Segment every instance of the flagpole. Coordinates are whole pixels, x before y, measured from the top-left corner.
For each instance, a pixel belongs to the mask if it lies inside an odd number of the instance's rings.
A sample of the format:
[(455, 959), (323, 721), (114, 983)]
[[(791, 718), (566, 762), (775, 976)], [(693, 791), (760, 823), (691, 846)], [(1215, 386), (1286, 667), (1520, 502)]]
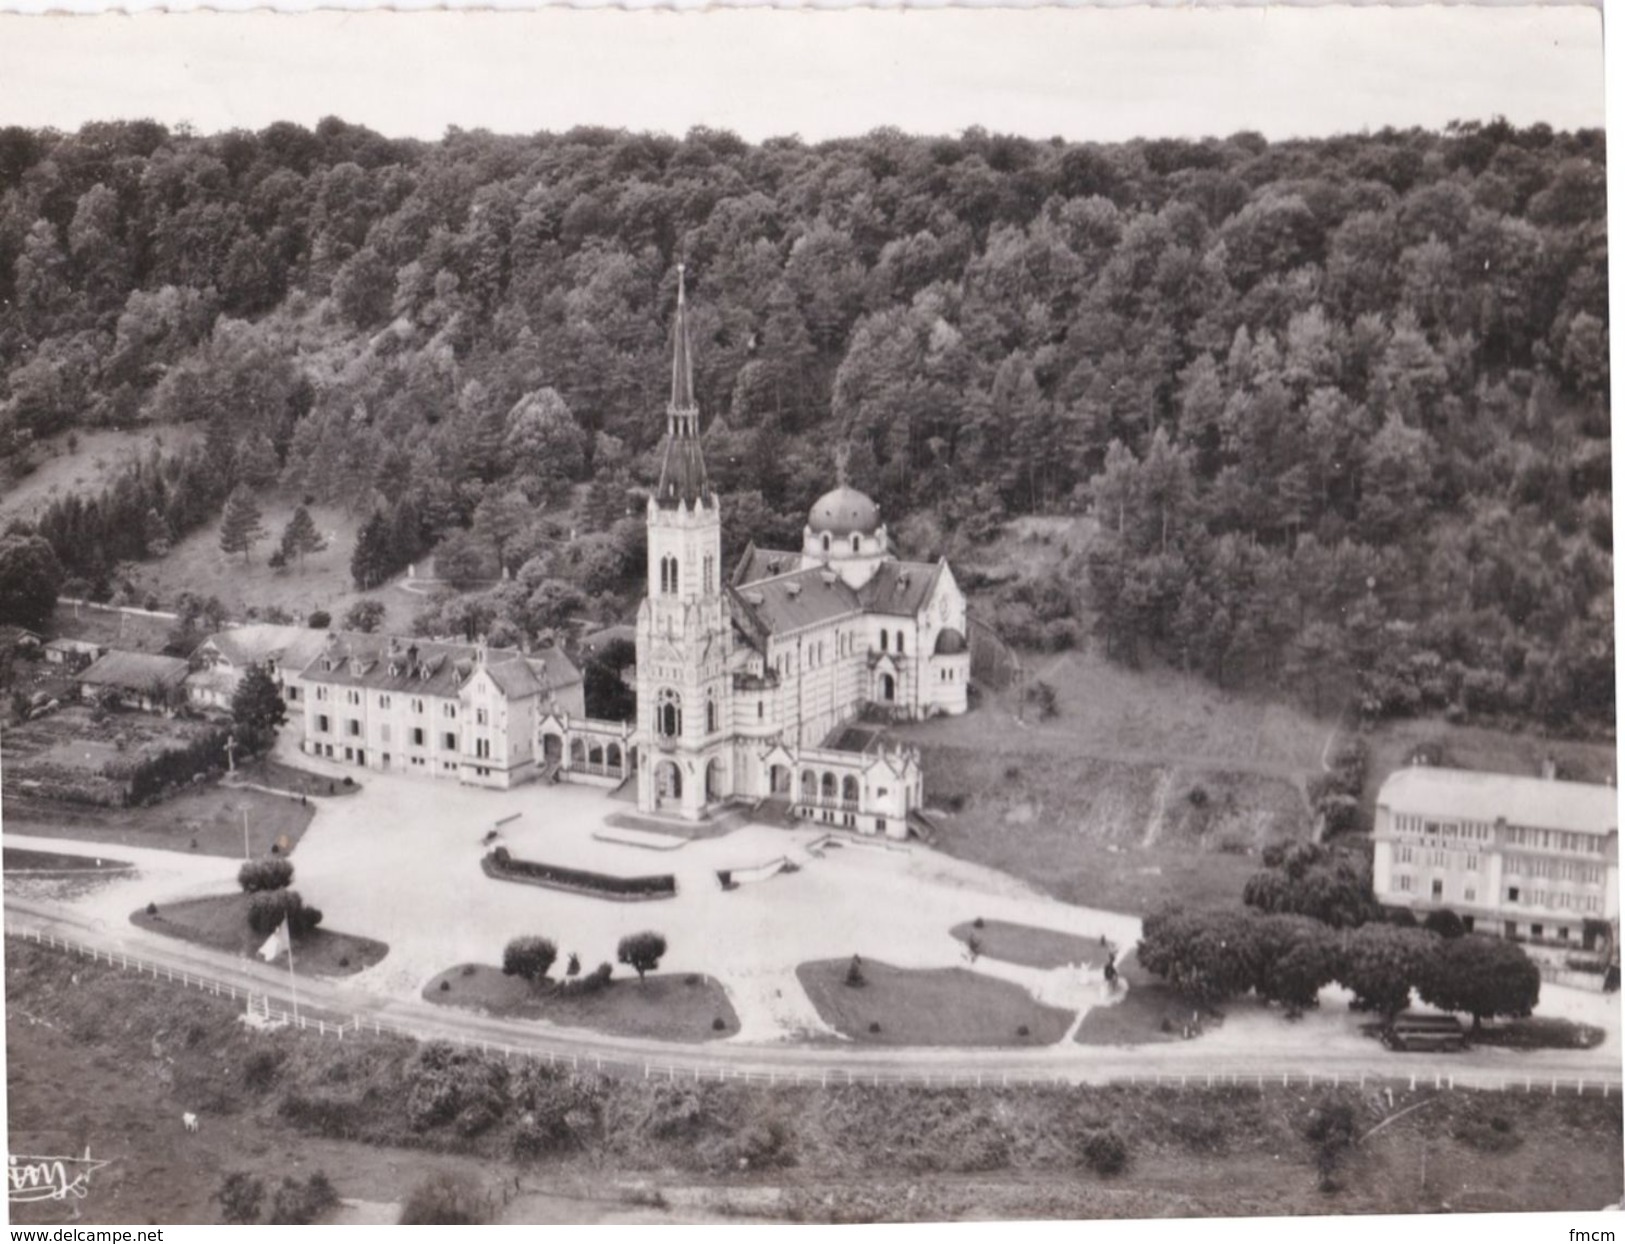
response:
[(285, 917), (288, 943), (288, 952), (290, 983), (290, 989), (292, 1000), (294, 1022), (297, 1027), (299, 1020), (299, 1015), (293, 951), (293, 931), (291, 921)]

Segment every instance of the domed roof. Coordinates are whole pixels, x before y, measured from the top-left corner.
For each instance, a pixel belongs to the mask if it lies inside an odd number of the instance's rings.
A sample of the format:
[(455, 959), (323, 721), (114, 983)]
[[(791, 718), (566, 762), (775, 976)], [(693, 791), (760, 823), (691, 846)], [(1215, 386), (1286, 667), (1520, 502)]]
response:
[(938, 634), (934, 649), (934, 655), (958, 655), (967, 651), (967, 642), (965, 636), (955, 628), (945, 628)]
[(873, 500), (861, 492), (843, 485), (825, 494), (814, 503), (809, 516), (809, 526), (815, 532), (843, 536), (855, 533), (872, 534), (880, 527), (879, 508)]

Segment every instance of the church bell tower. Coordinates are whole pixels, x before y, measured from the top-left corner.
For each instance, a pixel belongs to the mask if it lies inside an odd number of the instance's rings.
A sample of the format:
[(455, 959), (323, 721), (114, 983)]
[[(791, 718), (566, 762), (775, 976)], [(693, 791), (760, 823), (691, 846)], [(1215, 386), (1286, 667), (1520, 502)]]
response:
[(719, 502), (708, 481), (700, 442), (699, 413), (694, 394), (691, 344), (687, 319), (684, 266), (679, 265), (671, 385), (659, 482), (647, 508), (648, 587), (637, 625), (637, 710), (641, 745), (637, 776), (639, 808), (644, 811), (695, 819), (733, 792), (727, 654), (730, 624), (722, 580)]

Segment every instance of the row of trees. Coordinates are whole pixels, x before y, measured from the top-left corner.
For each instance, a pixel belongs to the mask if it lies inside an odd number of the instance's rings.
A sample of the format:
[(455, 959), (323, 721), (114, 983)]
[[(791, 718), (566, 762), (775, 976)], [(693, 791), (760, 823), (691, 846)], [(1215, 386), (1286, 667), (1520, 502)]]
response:
[(1355, 1007), (1391, 1018), (1409, 1005), (1413, 994), (1432, 1006), (1473, 1015), (1475, 1030), (1485, 1018), (1529, 1016), (1539, 999), (1540, 972), (1517, 944), (1486, 935), (1447, 936), (1425, 928), (1405, 928), (1377, 921), (1341, 931), (1305, 916), (1263, 914), (1244, 910), (1191, 911), (1167, 908), (1146, 918), (1137, 954), (1142, 967), (1163, 977), (1193, 999), (1211, 1005), (1248, 992), (1296, 1012), (1315, 1005), (1320, 989), (1337, 982), (1351, 991)]
[[(505, 975), (516, 976), (534, 985), (542, 985), (559, 956), (555, 941), (541, 936), (528, 935), (511, 939), (504, 948), (502, 970)], [(623, 936), (618, 943), (617, 958), (619, 962), (632, 967), (642, 981), (647, 972), (656, 970), (667, 949), (664, 936), (651, 930)], [(598, 987), (607, 984), (611, 975), (610, 964), (604, 963), (586, 979)], [(579, 956), (570, 954), (566, 969), (566, 978), (574, 982), (581, 970)]]

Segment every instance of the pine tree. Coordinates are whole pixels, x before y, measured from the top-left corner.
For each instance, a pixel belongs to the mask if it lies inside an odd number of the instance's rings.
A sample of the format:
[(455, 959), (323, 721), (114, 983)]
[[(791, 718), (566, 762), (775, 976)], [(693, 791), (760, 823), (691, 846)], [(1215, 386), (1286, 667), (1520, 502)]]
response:
[(228, 499), (222, 521), (220, 547), (226, 554), (242, 552), (247, 563), (253, 545), (265, 534), (261, 513), (253, 497), (245, 487), (238, 487)]
[(280, 548), (284, 558), (296, 557), (302, 569), (304, 555), (319, 551), (325, 546), (325, 542), (318, 531), (306, 507), (301, 505), (295, 511), (282, 532)]
[(382, 511), (375, 510), (360, 530), (351, 562), (352, 577), (358, 588), (365, 590), (375, 587), (386, 581), (394, 569), (391, 558), (391, 534), (388, 520)]

